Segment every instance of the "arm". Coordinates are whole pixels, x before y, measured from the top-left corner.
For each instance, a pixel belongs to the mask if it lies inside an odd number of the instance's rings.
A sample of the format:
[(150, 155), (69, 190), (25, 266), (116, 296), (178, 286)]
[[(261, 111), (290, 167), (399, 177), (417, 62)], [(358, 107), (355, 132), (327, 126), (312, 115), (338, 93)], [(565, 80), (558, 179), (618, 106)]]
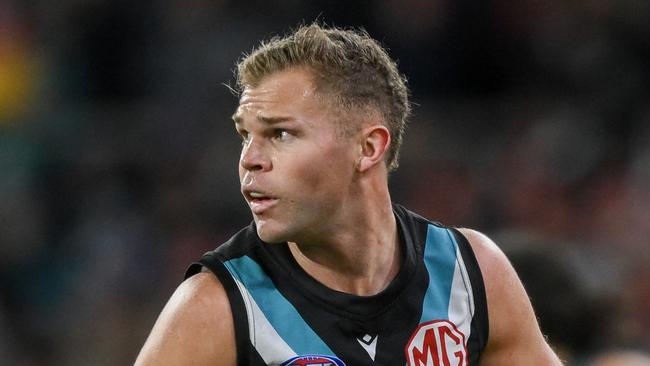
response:
[(561, 365), (560, 360), (551, 349), (545, 340), (538, 325), (530, 302), (524, 288), (515, 271), (502, 251), (486, 236), (478, 232), (467, 229), (460, 229), (468, 240), (474, 251), (484, 279), (488, 307), (489, 327), (488, 341), (480, 362), (483, 366), (498, 365), (529, 365), (534, 366)]
[(190, 277), (179, 286), (162, 311), (142, 349), (135, 363), (136, 366), (154, 365), (158, 366), (175, 365), (193, 365), (236, 366), (236, 357), (234, 327), (230, 307), (226, 293), (220, 282), (212, 273), (204, 272)]

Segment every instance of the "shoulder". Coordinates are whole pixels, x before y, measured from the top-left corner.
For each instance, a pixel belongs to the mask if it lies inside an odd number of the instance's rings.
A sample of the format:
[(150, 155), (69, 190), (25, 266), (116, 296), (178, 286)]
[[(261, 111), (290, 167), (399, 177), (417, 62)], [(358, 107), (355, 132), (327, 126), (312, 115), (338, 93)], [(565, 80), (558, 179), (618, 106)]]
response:
[(184, 364), (203, 365), (235, 365), (236, 357), (234, 328), (230, 306), (225, 290), (214, 274), (207, 272), (202, 272), (188, 278), (178, 287), (165, 306), (158, 318), (136, 361), (136, 365), (180, 365)]
[(487, 301), (489, 324), (489, 331), (488, 342), (482, 360), (481, 365), (518, 364), (541, 365), (560, 365), (559, 361), (547, 344), (540, 330), (531, 304), (523, 286), (510, 262), (500, 248), (487, 236), (477, 231), (463, 228), (459, 230), (467, 239), (474, 252), (484, 280)]
[(502, 306), (510, 305), (524, 309), (531, 307), (522, 285), (514, 269), (506, 256), (496, 243), (484, 234), (472, 229), (462, 228), (458, 230), (465, 236), (471, 247), (479, 264), (486, 288), (486, 294), (488, 298), (488, 306), (494, 308)]
[(508, 279), (512, 281), (517, 280), (517, 276), (504, 253), (488, 236), (476, 230), (464, 228), (457, 229), (463, 234), (469, 243), (476, 257), (487, 285), (496, 285), (493, 280), (503, 280)]

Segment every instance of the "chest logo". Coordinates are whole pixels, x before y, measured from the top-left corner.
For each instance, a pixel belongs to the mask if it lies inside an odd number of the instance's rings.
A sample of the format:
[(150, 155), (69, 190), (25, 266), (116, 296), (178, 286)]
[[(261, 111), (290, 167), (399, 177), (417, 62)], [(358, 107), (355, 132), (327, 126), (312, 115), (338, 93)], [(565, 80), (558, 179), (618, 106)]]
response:
[(376, 349), (378, 337), (378, 335), (372, 336), (368, 334), (366, 334), (361, 338), (357, 338), (357, 340), (361, 346), (365, 349), (368, 354), (373, 361), (375, 360)]
[(435, 320), (420, 324), (411, 337), (405, 349), (408, 366), (467, 366), (467, 353), (465, 345), (465, 337), (463, 333), (459, 331), (454, 324), (446, 320)]
[(333, 356), (309, 355), (301, 355), (290, 359), (281, 364), (280, 366), (347, 366), (341, 360)]

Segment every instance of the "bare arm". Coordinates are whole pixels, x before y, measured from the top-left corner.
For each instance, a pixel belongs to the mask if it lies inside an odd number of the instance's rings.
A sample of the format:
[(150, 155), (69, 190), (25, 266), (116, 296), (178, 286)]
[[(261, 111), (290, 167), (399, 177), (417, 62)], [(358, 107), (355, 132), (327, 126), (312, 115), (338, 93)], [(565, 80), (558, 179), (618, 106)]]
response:
[(481, 358), (480, 364), (484, 366), (497, 365), (529, 365), (534, 366), (561, 365), (560, 360), (551, 349), (545, 340), (539, 327), (530, 302), (524, 288), (515, 271), (502, 251), (486, 236), (478, 232), (467, 229), (460, 229), (471, 245), (476, 255), (484, 279), (488, 306), (489, 326), (489, 333), (487, 346)]
[(221, 284), (212, 273), (203, 272), (190, 277), (179, 286), (162, 311), (142, 349), (135, 363), (136, 366), (154, 365), (158, 366), (177, 365), (191, 365), (236, 366), (235, 336), (231, 311), (227, 296)]

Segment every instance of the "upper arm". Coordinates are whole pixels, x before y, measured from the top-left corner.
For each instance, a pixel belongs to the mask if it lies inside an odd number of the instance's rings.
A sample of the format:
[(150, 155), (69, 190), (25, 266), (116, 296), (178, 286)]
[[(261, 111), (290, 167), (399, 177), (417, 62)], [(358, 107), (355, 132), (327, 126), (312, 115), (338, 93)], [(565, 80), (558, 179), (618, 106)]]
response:
[(488, 309), (489, 325), (489, 333), (487, 345), (481, 359), (481, 365), (561, 365), (560, 361), (548, 345), (541, 332), (528, 297), (522, 284), (513, 268), (504, 254), (491, 240), (481, 233), (467, 229), (460, 229), (470, 243), (475, 254), (481, 270), (485, 285)]
[(179, 286), (163, 309), (141, 351), (135, 363), (137, 366), (152, 365), (201, 365), (234, 366), (236, 362), (235, 338), (233, 320), (230, 307), (226, 293), (222, 285), (212, 273), (204, 272), (190, 277)]

